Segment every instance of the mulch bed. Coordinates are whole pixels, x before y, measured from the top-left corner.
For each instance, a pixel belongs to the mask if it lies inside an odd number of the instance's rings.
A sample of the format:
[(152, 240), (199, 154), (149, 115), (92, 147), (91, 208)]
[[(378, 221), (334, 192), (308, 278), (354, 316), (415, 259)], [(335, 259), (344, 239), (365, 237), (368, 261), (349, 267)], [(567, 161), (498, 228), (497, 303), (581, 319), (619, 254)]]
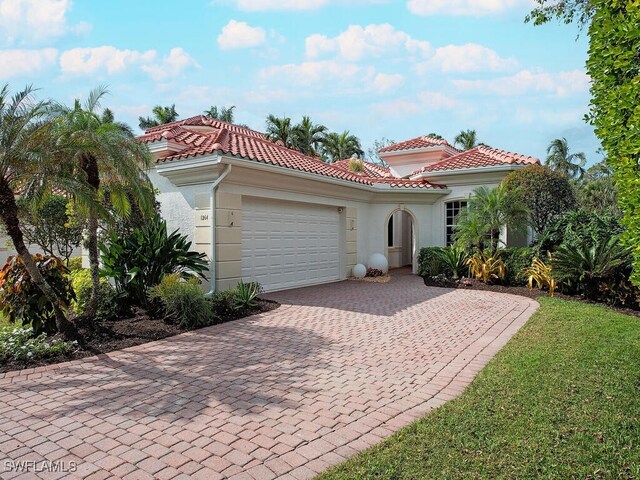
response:
[[(0, 373), (58, 363), (110, 352), (177, 335), (195, 329), (185, 329), (167, 322), (161, 318), (153, 318), (145, 311), (141, 309), (136, 309), (131, 316), (115, 320), (100, 322), (94, 325), (88, 326), (80, 324), (78, 328), (82, 339), (82, 344), (76, 351), (69, 355), (61, 355), (39, 359), (35, 359), (27, 362), (8, 362), (0, 365)], [(218, 320), (215, 324), (220, 324), (257, 314), (273, 310), (281, 306), (277, 302), (259, 299), (256, 307), (252, 309), (229, 312)]]
[[(470, 285), (468, 286), (460, 285), (456, 287), (448, 287), (452, 288), (471, 289), (518, 295), (536, 300), (541, 297), (549, 297), (548, 292), (537, 289), (530, 290), (525, 286), (509, 286), (494, 284), (486, 284), (476, 279), (465, 279)], [(640, 311), (629, 308), (609, 305), (599, 302), (588, 300), (579, 295), (568, 295), (555, 291), (554, 298), (577, 301), (584, 303), (604, 306), (618, 312), (629, 315), (640, 317)], [(436, 284), (430, 284), (429, 280), (425, 278), (425, 285), (430, 286), (442, 287), (442, 285)]]

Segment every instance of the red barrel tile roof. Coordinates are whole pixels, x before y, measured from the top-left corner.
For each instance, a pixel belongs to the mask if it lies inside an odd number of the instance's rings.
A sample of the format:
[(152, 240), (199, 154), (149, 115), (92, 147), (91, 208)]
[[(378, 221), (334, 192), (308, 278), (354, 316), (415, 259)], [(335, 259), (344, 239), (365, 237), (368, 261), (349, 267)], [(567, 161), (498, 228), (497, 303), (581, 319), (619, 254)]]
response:
[(380, 153), (426, 148), (437, 146), (446, 146), (456, 149), (449, 144), (445, 139), (440, 139), (426, 135), (418, 137), (412, 139), (397, 143), (384, 147), (379, 150)]
[[(392, 187), (415, 188), (435, 188), (431, 183), (421, 180), (395, 179), (391, 184), (380, 177), (384, 170), (375, 169), (375, 176), (366, 176), (355, 174), (347, 169), (324, 162), (318, 158), (309, 157), (299, 152), (270, 141), (261, 133), (242, 127), (203, 116), (198, 116), (147, 129), (144, 135), (138, 137), (138, 141), (148, 143), (165, 139), (183, 146), (182, 150), (166, 157), (159, 159), (158, 162), (174, 161), (218, 152), (259, 162), (344, 180), (366, 185), (373, 185), (377, 183), (389, 183)], [(199, 131), (196, 127), (210, 127), (209, 131)], [(374, 174), (374, 168), (370, 166), (370, 171)]]
[(506, 165), (521, 165), (540, 164), (539, 159), (486, 146), (478, 146), (474, 148), (416, 170), (412, 175), (427, 172), (443, 171), (475, 168)]

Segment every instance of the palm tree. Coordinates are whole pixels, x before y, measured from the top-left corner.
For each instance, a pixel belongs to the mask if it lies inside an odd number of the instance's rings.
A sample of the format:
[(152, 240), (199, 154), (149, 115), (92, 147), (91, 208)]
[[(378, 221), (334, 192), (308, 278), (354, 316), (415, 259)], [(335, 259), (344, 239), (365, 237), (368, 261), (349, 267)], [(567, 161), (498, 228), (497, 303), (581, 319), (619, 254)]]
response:
[(466, 151), (471, 149), (481, 144), (478, 140), (476, 130), (468, 129), (460, 132), (454, 139), (454, 146), (458, 146), (462, 149)]
[(547, 158), (545, 164), (546, 165), (570, 178), (581, 178), (585, 172), (584, 166), (586, 162), (586, 157), (583, 152), (571, 153), (566, 138), (558, 138), (551, 141), (547, 149)]
[(267, 117), (266, 128), (266, 135), (269, 140), (273, 142), (281, 142), (286, 147), (291, 148), (293, 145), (293, 129), (291, 123), (291, 119), (288, 117), (279, 118), (271, 114)]
[(77, 99), (72, 109), (63, 109), (64, 114), (57, 122), (59, 136), (68, 158), (74, 159), (78, 174), (78, 181), (87, 186), (86, 190), (75, 188), (67, 190), (73, 193), (75, 202), (86, 216), (87, 222), (87, 244), (92, 284), (92, 292), (86, 311), (89, 318), (95, 315), (100, 287), (98, 240), (99, 217), (109, 220), (109, 214), (103, 205), (104, 187), (108, 188), (109, 200), (118, 214), (125, 217), (130, 214), (132, 197), (144, 211), (151, 209), (150, 183), (144, 170), (151, 166), (151, 159), (147, 147), (134, 141), (128, 130), (108, 115), (99, 115), (97, 111), (101, 100), (108, 92), (104, 87), (99, 87), (91, 91), (83, 106)]
[(323, 144), (323, 151), (325, 158), (326, 156), (331, 163), (353, 157), (361, 158), (364, 154), (364, 152), (361, 147), (360, 140), (354, 135), (353, 135), (347, 130), (340, 134), (333, 132), (326, 135)]
[(209, 110), (205, 110), (203, 113), (211, 118), (220, 120), (227, 123), (234, 123), (234, 114), (235, 106), (225, 107), (221, 107), (219, 110), (217, 106), (211, 106)]
[(303, 116), (302, 121), (294, 127), (292, 132), (293, 136), (293, 147), (306, 155), (312, 156), (316, 156), (318, 151), (319, 146), (323, 143), (327, 130), (326, 126), (319, 124), (314, 124), (311, 120), (309, 116)]
[(175, 104), (168, 106), (156, 106), (152, 109), (153, 117), (139, 117), (139, 127), (143, 130), (168, 123), (176, 121), (179, 116), (175, 109)]
[(474, 238), (478, 244), (483, 244), (482, 238), (489, 239), (491, 248), (495, 253), (500, 242), (504, 243), (499, 237), (501, 229), (508, 226), (516, 230), (526, 227), (528, 219), (528, 210), (512, 191), (508, 190), (503, 183), (494, 188), (480, 187), (474, 190), (473, 195), (469, 200), (467, 208), (463, 210), (457, 223), (455, 238), (459, 240), (466, 238)]
[(427, 136), (435, 139), (444, 140), (444, 137), (439, 134), (432, 132), (430, 133), (428, 133)]
[(53, 307), (58, 331), (68, 338), (78, 337), (75, 327), (67, 318), (64, 312), (66, 306), (40, 272), (24, 241), (23, 233), (18, 216), (18, 207), (16, 203), (16, 189), (29, 190), (33, 187), (37, 192), (35, 198), (46, 196), (49, 183), (55, 176), (57, 165), (47, 153), (56, 146), (50, 135), (52, 124), (49, 117), (49, 103), (33, 99), (33, 90), (30, 86), (10, 97), (8, 85), (5, 84), (0, 91), (0, 216), (6, 231), (31, 278)]

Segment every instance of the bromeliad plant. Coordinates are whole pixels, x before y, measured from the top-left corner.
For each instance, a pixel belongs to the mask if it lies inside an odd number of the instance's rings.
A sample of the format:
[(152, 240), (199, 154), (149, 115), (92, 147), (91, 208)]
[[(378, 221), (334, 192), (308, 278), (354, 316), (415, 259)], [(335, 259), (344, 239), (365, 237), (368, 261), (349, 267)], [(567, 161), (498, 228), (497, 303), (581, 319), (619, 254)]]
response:
[(496, 254), (477, 253), (465, 261), (469, 267), (471, 274), (484, 283), (490, 283), (496, 280), (503, 279), (506, 274), (505, 262)]
[(235, 308), (239, 310), (249, 309), (256, 306), (255, 300), (262, 291), (262, 286), (257, 282), (253, 282), (245, 283), (241, 280), (237, 285), (234, 297)]
[[(0, 310), (13, 323), (18, 322), (24, 325), (30, 324), (36, 336), (42, 333), (54, 334), (58, 332), (54, 306), (33, 280), (21, 257), (11, 256), (0, 272)], [(53, 290), (59, 300), (57, 306), (68, 310), (71, 301), (75, 299), (74, 293), (70, 282), (67, 276), (69, 272), (60, 258), (53, 256), (45, 256), (41, 254), (36, 254), (32, 256), (38, 270)]]
[(436, 251), (436, 254), (443, 267), (452, 275), (453, 279), (457, 279), (464, 276), (469, 269), (467, 261), (469, 257), (465, 249), (458, 246), (452, 246), (443, 248)]
[(549, 254), (549, 262), (545, 264), (543, 261), (538, 258), (534, 258), (530, 267), (523, 269), (522, 274), (528, 278), (528, 289), (532, 291), (534, 283), (539, 289), (547, 288), (549, 292), (549, 296), (553, 298), (556, 287), (556, 281), (552, 272), (553, 268), (551, 263), (552, 259), (551, 254)]
[(133, 231), (130, 235), (120, 238), (115, 234), (110, 235), (109, 243), (100, 243), (101, 256), (103, 264), (102, 275), (113, 278), (119, 295), (124, 297), (131, 303), (142, 306), (148, 306), (148, 294), (151, 287), (159, 284), (165, 275), (177, 274), (186, 279), (195, 276), (199, 276), (204, 279), (203, 272), (209, 269), (209, 265), (204, 254), (190, 250), (191, 244), (184, 235), (179, 234), (177, 230), (168, 235), (166, 222), (157, 216), (146, 225)]

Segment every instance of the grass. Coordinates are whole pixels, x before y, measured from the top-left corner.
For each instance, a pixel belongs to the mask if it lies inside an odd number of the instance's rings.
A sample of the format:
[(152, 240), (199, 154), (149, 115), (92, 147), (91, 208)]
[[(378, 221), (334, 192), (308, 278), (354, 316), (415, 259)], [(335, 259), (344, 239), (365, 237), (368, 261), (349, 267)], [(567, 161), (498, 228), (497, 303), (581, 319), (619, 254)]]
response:
[(321, 475), (321, 479), (521, 479), (528, 478), (563, 479), (640, 478), (640, 319), (615, 312), (604, 307), (556, 299), (542, 298), (540, 309), (478, 376), (462, 395), (394, 435), (386, 441)]

